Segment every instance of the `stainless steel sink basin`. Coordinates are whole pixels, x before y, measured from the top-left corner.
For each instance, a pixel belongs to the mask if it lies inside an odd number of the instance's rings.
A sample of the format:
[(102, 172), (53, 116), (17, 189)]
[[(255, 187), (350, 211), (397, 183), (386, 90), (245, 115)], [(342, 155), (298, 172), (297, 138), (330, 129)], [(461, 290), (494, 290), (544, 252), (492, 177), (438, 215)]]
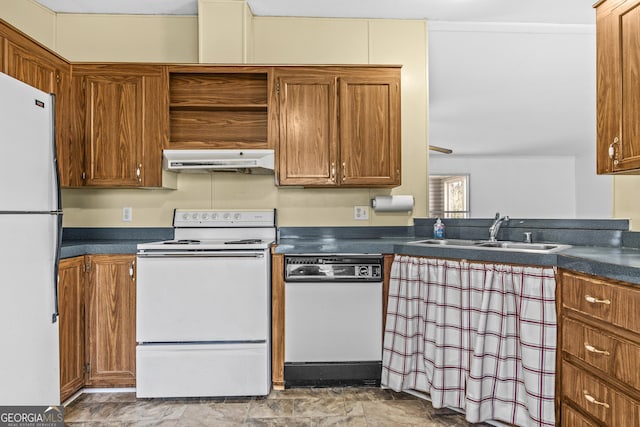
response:
[(439, 246), (437, 245), (444, 246), (473, 246), (483, 241), (472, 240), (456, 239), (425, 239), (427, 240), (422, 240), (408, 243), (413, 244), (419, 244), (430, 245)]
[(472, 249), (495, 250), (523, 252), (540, 253), (553, 253), (571, 247), (570, 245), (550, 243), (529, 243), (509, 241), (496, 241), (455, 239), (427, 239), (417, 241), (409, 242), (410, 245), (438, 247), (436, 246), (449, 247), (454, 247), (462, 249)]
[(518, 250), (523, 250), (548, 251), (556, 248), (560, 245), (552, 244), (524, 243), (520, 242), (499, 242), (483, 242), (478, 244), (479, 247), (494, 248), (504, 248)]

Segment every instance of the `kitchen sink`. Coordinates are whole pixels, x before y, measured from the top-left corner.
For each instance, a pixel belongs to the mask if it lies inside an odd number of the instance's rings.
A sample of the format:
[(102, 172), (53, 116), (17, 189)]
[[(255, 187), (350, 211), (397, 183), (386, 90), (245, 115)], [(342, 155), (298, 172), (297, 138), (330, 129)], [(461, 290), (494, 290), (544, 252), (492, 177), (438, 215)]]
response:
[(523, 252), (540, 253), (553, 253), (571, 247), (570, 245), (551, 243), (531, 243), (508, 241), (469, 240), (463, 239), (426, 239), (422, 240), (409, 242), (410, 245), (423, 246), (431, 246), (435, 247), (439, 246), (446, 247), (444, 246), (454, 247), (462, 249), (474, 249), (497, 250)]
[(426, 240), (417, 241), (413, 242), (409, 242), (409, 244), (418, 244), (439, 246), (473, 246), (484, 241), (471, 240), (457, 239), (428, 239)]

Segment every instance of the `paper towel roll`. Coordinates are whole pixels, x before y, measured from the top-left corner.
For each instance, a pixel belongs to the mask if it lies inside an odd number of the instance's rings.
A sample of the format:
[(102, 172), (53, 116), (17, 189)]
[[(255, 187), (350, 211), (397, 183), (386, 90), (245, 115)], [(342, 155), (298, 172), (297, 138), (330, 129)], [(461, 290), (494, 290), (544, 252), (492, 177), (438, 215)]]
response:
[(377, 196), (371, 201), (374, 211), (379, 212), (404, 212), (413, 210), (414, 198), (412, 195), (394, 195), (392, 196)]

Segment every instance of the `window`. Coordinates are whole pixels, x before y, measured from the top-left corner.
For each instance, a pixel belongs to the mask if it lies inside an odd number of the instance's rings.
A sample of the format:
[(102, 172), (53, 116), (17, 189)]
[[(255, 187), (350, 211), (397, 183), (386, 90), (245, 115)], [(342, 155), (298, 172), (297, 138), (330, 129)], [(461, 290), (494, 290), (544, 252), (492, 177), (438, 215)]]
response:
[(452, 218), (468, 218), (470, 213), (469, 200), (469, 175), (429, 175), (429, 213), (430, 217)]

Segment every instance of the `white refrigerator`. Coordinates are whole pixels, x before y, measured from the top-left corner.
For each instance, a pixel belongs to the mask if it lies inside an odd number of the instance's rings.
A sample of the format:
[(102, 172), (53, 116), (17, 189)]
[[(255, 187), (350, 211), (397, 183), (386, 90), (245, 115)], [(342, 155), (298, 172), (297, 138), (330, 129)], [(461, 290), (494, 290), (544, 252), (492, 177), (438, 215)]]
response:
[(0, 405), (54, 405), (60, 403), (60, 381), (57, 282), (62, 220), (58, 174), (55, 151), (54, 96), (36, 89), (0, 72), (0, 347)]

